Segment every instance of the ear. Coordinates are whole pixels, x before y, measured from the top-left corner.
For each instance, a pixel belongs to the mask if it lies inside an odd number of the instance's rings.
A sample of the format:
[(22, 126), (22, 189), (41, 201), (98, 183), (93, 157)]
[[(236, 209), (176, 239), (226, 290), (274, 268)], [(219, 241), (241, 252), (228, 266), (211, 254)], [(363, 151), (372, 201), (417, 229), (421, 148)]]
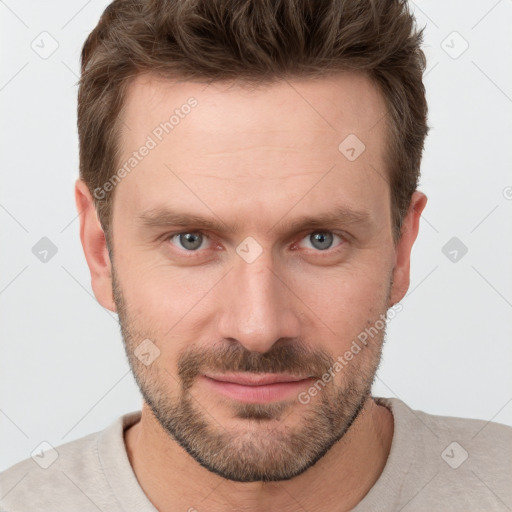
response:
[(104, 307), (114, 312), (117, 310), (113, 299), (112, 284), (111, 262), (103, 229), (97, 215), (93, 199), (87, 186), (83, 180), (78, 179), (75, 184), (75, 200), (80, 219), (80, 237), (86, 260), (90, 271), (92, 288), (95, 296), (100, 304)]
[(402, 224), (401, 234), (395, 249), (395, 265), (393, 271), (393, 280), (391, 290), (389, 307), (397, 303), (405, 296), (410, 284), (410, 258), (412, 247), (416, 239), (419, 229), (419, 223), (421, 214), (427, 202), (427, 197), (419, 191), (415, 191), (412, 196), (408, 211)]

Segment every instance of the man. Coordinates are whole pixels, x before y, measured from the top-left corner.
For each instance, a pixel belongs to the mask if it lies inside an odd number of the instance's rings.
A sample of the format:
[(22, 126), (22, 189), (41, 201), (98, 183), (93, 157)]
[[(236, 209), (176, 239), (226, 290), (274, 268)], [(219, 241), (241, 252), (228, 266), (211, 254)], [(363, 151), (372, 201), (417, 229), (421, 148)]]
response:
[(495, 423), (435, 416), (412, 410), (400, 400), (371, 397), (371, 388), (380, 359), (387, 315), (396, 314), (409, 285), (410, 256), (427, 198), (417, 188), (422, 149), (427, 130), (421, 39), (406, 5), (400, 1), (162, 1), (113, 1), (84, 45), (79, 98), (80, 178), (75, 185), (81, 238), (97, 301), (118, 314), (128, 359), (144, 399), (142, 411), (125, 415), (107, 429), (57, 448), (59, 458), (46, 470), (27, 460), (1, 474), (1, 506), (7, 511), (189, 511), (504, 510), (511, 509), (512, 429)]

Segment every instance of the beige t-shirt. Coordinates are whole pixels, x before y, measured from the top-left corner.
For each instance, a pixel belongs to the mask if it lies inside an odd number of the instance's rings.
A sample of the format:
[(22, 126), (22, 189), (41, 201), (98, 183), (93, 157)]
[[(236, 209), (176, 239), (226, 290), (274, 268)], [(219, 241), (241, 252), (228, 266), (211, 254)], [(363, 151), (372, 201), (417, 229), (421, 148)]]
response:
[[(512, 427), (485, 421), (431, 415), (413, 410), (398, 398), (377, 398), (378, 402), (390, 409), (394, 417), (394, 434), (389, 456), (381, 476), (365, 497), (353, 510), (357, 512), (400, 511), (459, 511), (463, 512), (484, 511), (512, 511)], [(118, 512), (122, 511), (155, 512), (155, 508), (148, 499), (139, 485), (128, 459), (122, 431), (140, 418), (140, 412), (132, 412), (121, 417), (106, 429), (58, 447), (17, 464), (0, 474), (0, 512)], [(208, 511), (203, 504), (190, 503), (191, 508)]]

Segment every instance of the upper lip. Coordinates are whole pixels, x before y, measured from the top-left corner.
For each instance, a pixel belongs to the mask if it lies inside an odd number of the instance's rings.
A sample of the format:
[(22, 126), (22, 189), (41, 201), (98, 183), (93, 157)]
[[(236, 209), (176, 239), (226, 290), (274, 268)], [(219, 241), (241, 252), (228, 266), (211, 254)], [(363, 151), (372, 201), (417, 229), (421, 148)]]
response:
[(286, 382), (295, 382), (310, 378), (309, 376), (299, 376), (287, 374), (265, 374), (249, 373), (231, 373), (217, 374), (209, 373), (204, 375), (211, 379), (219, 381), (253, 386), (264, 385)]

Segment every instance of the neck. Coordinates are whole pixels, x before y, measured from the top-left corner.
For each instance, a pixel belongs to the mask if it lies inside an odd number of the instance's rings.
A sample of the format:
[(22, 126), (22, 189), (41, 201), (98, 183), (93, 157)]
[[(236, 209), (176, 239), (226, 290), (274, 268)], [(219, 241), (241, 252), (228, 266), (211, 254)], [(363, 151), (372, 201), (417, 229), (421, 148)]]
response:
[(344, 511), (352, 509), (364, 497), (380, 476), (387, 460), (393, 435), (393, 417), (388, 409), (375, 403), (370, 397), (359, 415), (343, 438), (330, 449), (317, 463), (302, 474), (289, 480), (277, 482), (259, 482), (243, 483), (226, 480), (202, 467), (165, 432), (144, 403), (140, 422), (125, 431), (125, 441), (130, 462), (142, 488), (155, 507), (161, 512), (177, 510), (206, 510), (214, 512), (242, 509), (249, 512), (306, 510), (313, 512), (320, 510)]

